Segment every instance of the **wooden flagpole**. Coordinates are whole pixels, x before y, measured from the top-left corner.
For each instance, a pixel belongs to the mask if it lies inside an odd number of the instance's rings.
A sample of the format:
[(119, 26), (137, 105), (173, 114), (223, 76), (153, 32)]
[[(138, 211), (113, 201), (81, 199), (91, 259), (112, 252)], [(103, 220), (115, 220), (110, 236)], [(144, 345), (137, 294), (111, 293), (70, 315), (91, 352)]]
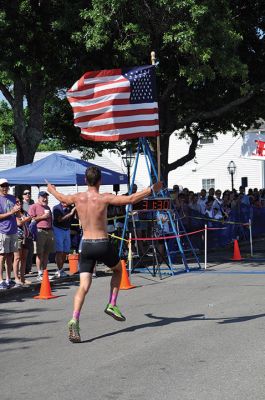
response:
[[(161, 135), (157, 136), (157, 163), (158, 181), (162, 180), (161, 179), (161, 170), (160, 153), (160, 136)], [(151, 64), (154, 65), (155, 65), (156, 59), (155, 53), (153, 50), (151, 53)]]

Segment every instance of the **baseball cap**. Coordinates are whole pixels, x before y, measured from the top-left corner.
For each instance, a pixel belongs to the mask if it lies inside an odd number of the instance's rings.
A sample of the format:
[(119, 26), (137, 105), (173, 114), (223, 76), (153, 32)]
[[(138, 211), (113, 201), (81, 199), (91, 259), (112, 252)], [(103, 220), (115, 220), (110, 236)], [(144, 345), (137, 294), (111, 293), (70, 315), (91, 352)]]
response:
[(0, 185), (4, 184), (8, 184), (8, 183), (7, 179), (3, 178), (0, 178)]
[(42, 196), (41, 197), (49, 196), (49, 194), (45, 191), (41, 191), (38, 193), (38, 197)]

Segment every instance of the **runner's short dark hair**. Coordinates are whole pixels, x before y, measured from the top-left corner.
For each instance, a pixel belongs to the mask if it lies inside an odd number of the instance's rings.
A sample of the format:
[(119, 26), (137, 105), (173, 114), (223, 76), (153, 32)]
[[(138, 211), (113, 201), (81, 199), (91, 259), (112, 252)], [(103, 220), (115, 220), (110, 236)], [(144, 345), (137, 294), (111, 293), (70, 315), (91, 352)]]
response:
[(91, 166), (86, 169), (86, 179), (88, 186), (95, 186), (101, 179), (101, 172), (99, 168), (95, 166)]

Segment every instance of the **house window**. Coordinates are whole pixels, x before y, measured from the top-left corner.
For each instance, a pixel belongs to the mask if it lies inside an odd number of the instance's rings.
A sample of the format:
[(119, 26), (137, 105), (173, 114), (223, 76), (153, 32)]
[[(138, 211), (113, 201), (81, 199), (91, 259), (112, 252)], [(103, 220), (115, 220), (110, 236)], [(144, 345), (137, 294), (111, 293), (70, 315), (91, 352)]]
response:
[(201, 140), (200, 138), (200, 143), (201, 145), (206, 144), (210, 144), (214, 142), (213, 138), (202, 138)]
[(209, 188), (215, 188), (215, 179), (202, 179), (202, 188), (206, 190), (208, 193)]

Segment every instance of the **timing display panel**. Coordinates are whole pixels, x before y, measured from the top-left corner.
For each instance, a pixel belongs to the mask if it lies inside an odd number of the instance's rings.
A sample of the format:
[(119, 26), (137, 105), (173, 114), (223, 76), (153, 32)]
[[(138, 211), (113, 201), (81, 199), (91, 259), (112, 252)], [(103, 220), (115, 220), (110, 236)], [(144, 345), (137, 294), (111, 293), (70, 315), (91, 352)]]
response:
[(133, 210), (144, 211), (159, 210), (157, 211), (170, 210), (171, 208), (171, 199), (169, 198), (152, 198), (154, 199), (149, 199), (143, 200), (133, 205)]

